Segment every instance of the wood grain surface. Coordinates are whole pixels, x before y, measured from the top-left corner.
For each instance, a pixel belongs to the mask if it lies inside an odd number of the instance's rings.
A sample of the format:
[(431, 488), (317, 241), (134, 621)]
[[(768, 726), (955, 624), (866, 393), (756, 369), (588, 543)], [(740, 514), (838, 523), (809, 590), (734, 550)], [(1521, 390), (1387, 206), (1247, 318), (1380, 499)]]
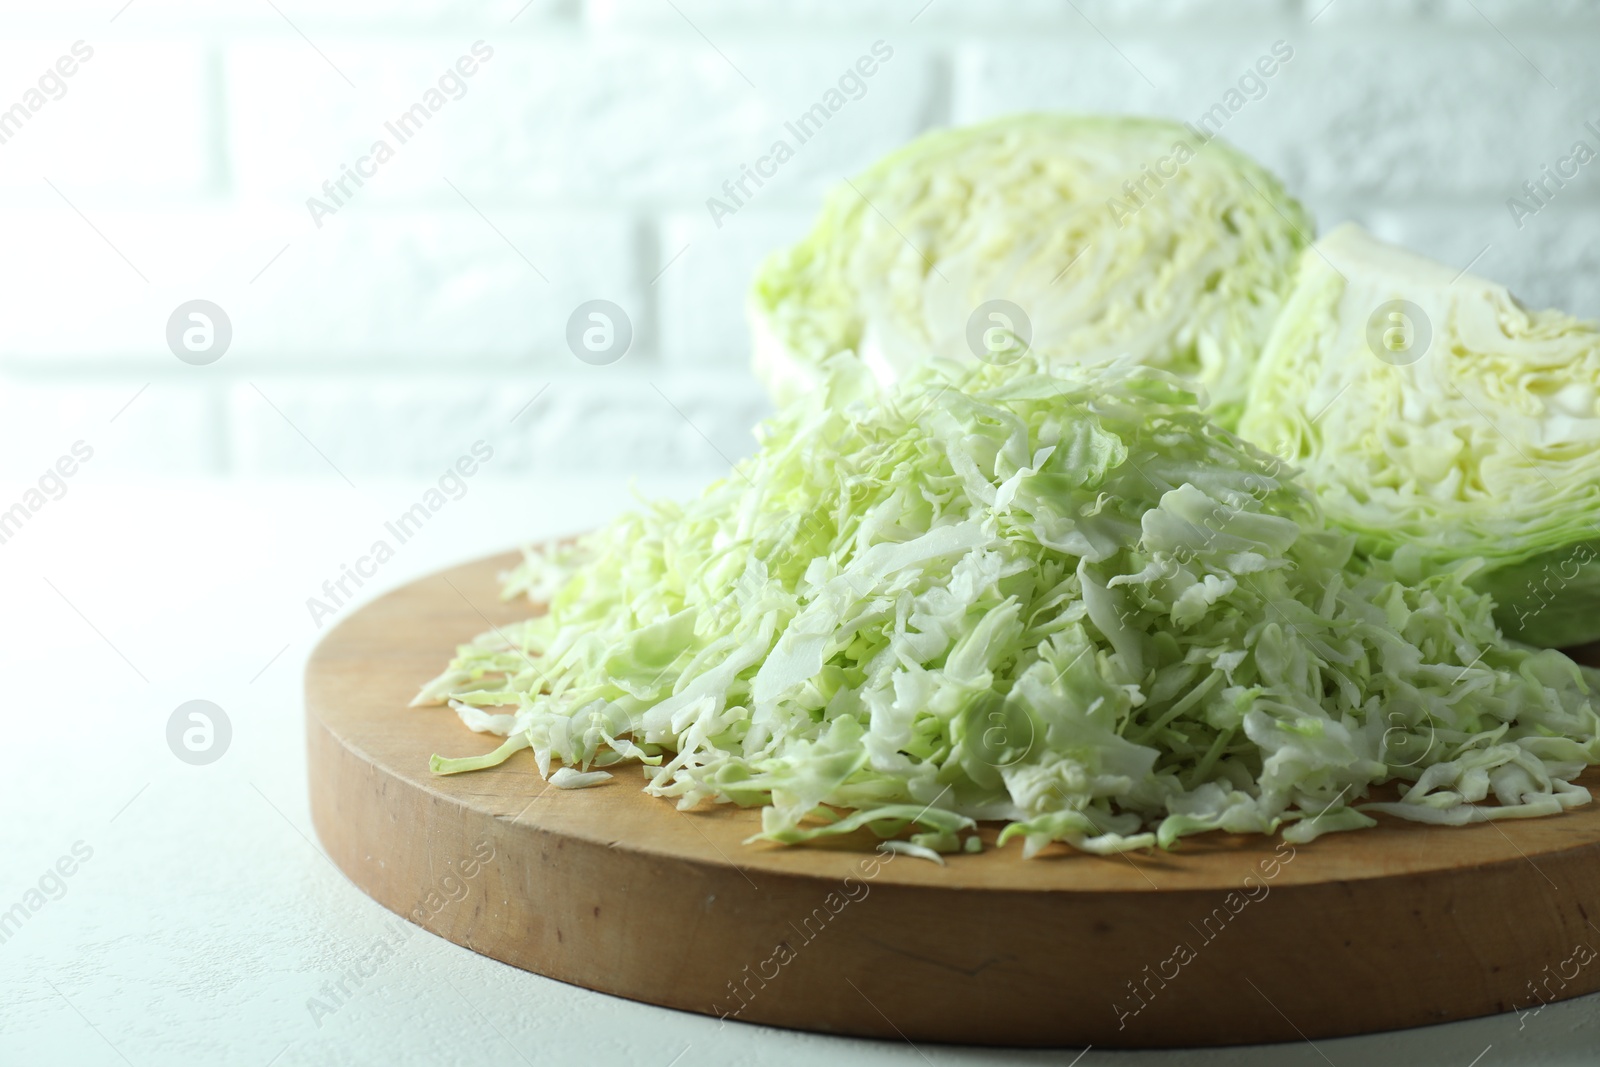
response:
[(1290, 1041), (1406, 1027), (1515, 1010), (1600, 989), (1600, 803), (1554, 818), (1437, 829), (1382, 818), (1380, 827), (1293, 847), (1268, 837), (1215, 834), (1186, 840), (1178, 851), (1102, 858), (1056, 849), (1024, 862), (1019, 844), (935, 863), (871, 853), (871, 836), (804, 848), (742, 843), (759, 827), (758, 813), (721, 806), (687, 814), (641, 792), (642, 774), (624, 766), (609, 783), (583, 790), (547, 789), (527, 752), (494, 770), (443, 778), (429, 774), (428, 755), (488, 752), (501, 739), (470, 733), (448, 709), (406, 707), (420, 685), (440, 671), (457, 643), (529, 613), (526, 603), (501, 603), (496, 576), (516, 560), (510, 553), (431, 576), (395, 591), (351, 615), (323, 639), (308, 664), (307, 703), (311, 800), (316, 828), (331, 857), (358, 886), (386, 907), (462, 946), (565, 982), (667, 1007), (787, 1027), (898, 1040), (1038, 1046), (1156, 1047)]

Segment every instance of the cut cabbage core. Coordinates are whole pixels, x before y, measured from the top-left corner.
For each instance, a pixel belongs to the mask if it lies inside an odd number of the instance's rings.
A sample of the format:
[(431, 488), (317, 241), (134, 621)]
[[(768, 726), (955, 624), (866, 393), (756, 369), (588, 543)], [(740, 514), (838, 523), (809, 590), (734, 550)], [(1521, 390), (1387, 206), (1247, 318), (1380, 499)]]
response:
[(926, 135), (831, 192), (809, 236), (770, 258), (758, 273), (751, 299), (756, 368), (780, 403), (820, 385), (823, 361), (841, 350), (852, 350), (887, 389), (929, 359), (1008, 361), (1025, 348), (1057, 363), (1125, 357), (1192, 377), (1206, 386), (1225, 425), (1235, 419), (1257, 357), (1313, 227), (1309, 217), (1271, 174), (1229, 146), (1191, 126), (1144, 118), (1023, 115)]

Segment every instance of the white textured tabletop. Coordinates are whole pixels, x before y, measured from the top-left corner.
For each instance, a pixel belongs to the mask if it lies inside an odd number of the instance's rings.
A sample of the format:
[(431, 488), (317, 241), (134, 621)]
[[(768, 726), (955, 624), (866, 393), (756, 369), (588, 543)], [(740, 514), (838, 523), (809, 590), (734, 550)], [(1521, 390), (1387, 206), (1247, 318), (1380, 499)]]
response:
[[(303, 663), (319, 634), (305, 603), (380, 536), (384, 519), (409, 507), (423, 485), (256, 484), (77, 485), (0, 547), (0, 639), (8, 684), (0, 810), (0, 1065), (351, 1065), (609, 1063), (661, 1067), (707, 1064), (1049, 1064), (1118, 1067), (1169, 1065), (1579, 1065), (1600, 1059), (1600, 996), (1550, 1006), (1534, 1016), (1502, 1016), (1401, 1033), (1246, 1049), (1152, 1052), (986, 1050), (836, 1039), (713, 1020), (612, 998), (518, 971), (397, 921), (343, 878), (321, 854), (310, 826), (306, 796), (301, 687)], [(361, 599), (435, 569), (539, 536), (583, 529), (618, 509), (624, 484), (552, 482), (471, 486), (366, 582)], [(179, 704), (199, 698), (222, 707), (232, 732), (221, 758), (196, 766), (174, 757), (167, 726)], [(652, 492), (693, 489), (654, 482)]]

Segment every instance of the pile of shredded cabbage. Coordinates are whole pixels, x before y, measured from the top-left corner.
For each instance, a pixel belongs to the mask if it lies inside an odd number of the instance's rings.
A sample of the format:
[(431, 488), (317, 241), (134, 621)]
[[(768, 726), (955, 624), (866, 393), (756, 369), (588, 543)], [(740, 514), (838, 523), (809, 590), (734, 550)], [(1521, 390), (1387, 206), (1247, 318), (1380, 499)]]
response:
[[(763, 426), (759, 452), (691, 503), (654, 502), (568, 546), (531, 552), (507, 589), (550, 604), (547, 613), (477, 638), (417, 700), (451, 703), (468, 726), (509, 738), (489, 755), (433, 763), (441, 774), (481, 768), (530, 747), (544, 775), (558, 758), (563, 785), (592, 785), (603, 768), (642, 763), (650, 791), (688, 809), (707, 801), (763, 806), (761, 839), (791, 843), (868, 828), (919, 855), (978, 848), (976, 820), (999, 820), (1030, 856), (1053, 841), (1098, 854), (1160, 845), (1216, 828), (1309, 840), (1321, 833), (1372, 825), (1374, 810), (1442, 825), (1554, 813), (1591, 799), (1572, 779), (1600, 757), (1600, 724), (1582, 671), (1563, 654), (1510, 645), (1497, 634), (1488, 597), (1470, 589), (1471, 565), (1427, 573), (1402, 550), (1393, 561), (1363, 562), (1278, 461), (1209, 422), (1193, 386), (1146, 366), (1047, 368), (1029, 356), (1009, 367), (928, 365), (882, 396), (857, 360), (833, 360), (824, 387)], [(1358, 803), (1374, 784), (1398, 781), (1400, 801)]]

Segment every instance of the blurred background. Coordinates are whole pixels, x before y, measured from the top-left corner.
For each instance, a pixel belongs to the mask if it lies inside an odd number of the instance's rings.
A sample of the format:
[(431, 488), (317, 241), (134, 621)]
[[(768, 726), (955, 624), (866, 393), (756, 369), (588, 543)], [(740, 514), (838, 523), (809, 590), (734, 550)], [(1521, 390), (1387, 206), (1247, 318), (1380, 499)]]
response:
[[(0, 916), (22, 914), (0, 930), (0, 1063), (521, 1063), (543, 1055), (662, 1065), (693, 1045), (693, 1062), (1067, 1062), (1070, 1056), (863, 1045), (666, 1013), (518, 973), (419, 931), (330, 1019), (307, 1007), (388, 935), (387, 915), (322, 858), (307, 814), (301, 676), (309, 650), (357, 602), (449, 563), (595, 525), (641, 495), (691, 494), (747, 451), (767, 400), (749, 371), (743, 292), (761, 256), (804, 233), (825, 189), (922, 131), (1028, 109), (1145, 113), (1192, 121), (1227, 98), (1261, 55), (1293, 53), (1230, 113), (1221, 134), (1277, 172), (1327, 229), (1343, 219), (1509, 285), (1528, 303), (1600, 315), (1600, 162), (1571, 163), (1577, 141), (1600, 150), (1600, 3), (1595, 0), (767, 0), (6, 0), (0, 7), (0, 518), (0, 638), (10, 692), (0, 720)], [(1507, 1016), (1378, 1038), (1198, 1054), (1088, 1054), (1081, 1064), (1475, 1063), (1591, 1063), (1600, 1007), (1580, 1000), (1526, 1021)], [(478, 443), (493, 454), (331, 617), (310, 603)], [(892, 53), (780, 170), (727, 213), (707, 207), (876, 45)], [(609, 362), (578, 359), (567, 338), (589, 301), (609, 301), (631, 341)], [(204, 699), (226, 725), (202, 761), (173, 741), (180, 708)]]
[[(717, 472), (744, 450), (765, 400), (748, 373), (743, 298), (749, 274), (764, 253), (801, 235), (826, 188), (922, 130), (1021, 110), (1061, 108), (1198, 118), (1277, 40), (1294, 56), (1221, 132), (1282, 176), (1326, 228), (1345, 218), (1511, 285), (1526, 301), (1600, 313), (1600, 255), (1593, 240), (1600, 185), (1585, 168), (1518, 229), (1505, 202), (1557, 163), (1599, 115), (1600, 4), (1459, 0), (1078, 0), (931, 0), (792, 0), (756, 6), (724, 0), (410, 0), (316, 5), (290, 0), (9, 0), (0, 16), (0, 108), (14, 104), (80, 40), (94, 55), (0, 145), (0, 463), (23, 479), (93, 428), (96, 475), (338, 478), (426, 474), (540, 394), (514, 429), (497, 437), (494, 471)], [(718, 226), (706, 207), (855, 61), (881, 39), (894, 56), (778, 173)], [(630, 316), (634, 339), (624, 359), (602, 368), (580, 364), (564, 342), (569, 315), (588, 299), (610, 299)], [(167, 349), (167, 318), (191, 299), (212, 300), (232, 320), (232, 344), (214, 365), (186, 366)], [(493, 53), (404, 144), (386, 130), (479, 43)], [(327, 215), (307, 208), (382, 138), (394, 153)]]

